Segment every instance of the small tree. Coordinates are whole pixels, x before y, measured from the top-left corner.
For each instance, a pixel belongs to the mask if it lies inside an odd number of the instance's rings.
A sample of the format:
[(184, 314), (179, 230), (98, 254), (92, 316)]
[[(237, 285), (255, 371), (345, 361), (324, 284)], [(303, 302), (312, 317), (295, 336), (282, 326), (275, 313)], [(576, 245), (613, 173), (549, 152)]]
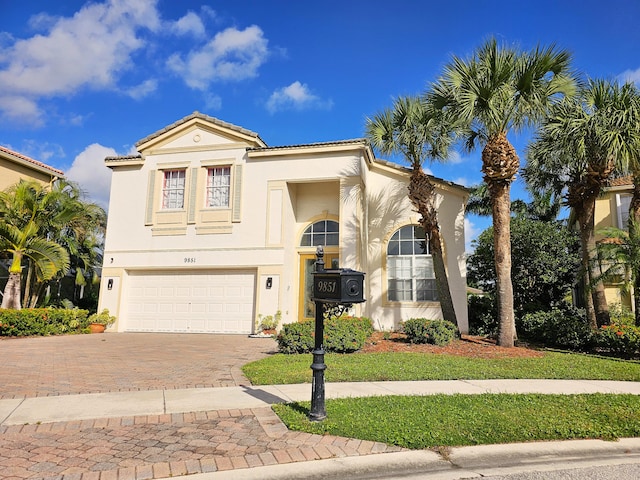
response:
[[(544, 222), (516, 216), (512, 221), (511, 238), (513, 257), (512, 279), (514, 290), (514, 309), (518, 318), (527, 312), (546, 311), (562, 306), (566, 303), (575, 282), (580, 263), (579, 242), (577, 235), (558, 222)], [(495, 295), (496, 277), (494, 264), (493, 233), (493, 226), (481, 234), (475, 242), (476, 247), (474, 253), (468, 258), (468, 280), (470, 284), (475, 285), (491, 295)]]

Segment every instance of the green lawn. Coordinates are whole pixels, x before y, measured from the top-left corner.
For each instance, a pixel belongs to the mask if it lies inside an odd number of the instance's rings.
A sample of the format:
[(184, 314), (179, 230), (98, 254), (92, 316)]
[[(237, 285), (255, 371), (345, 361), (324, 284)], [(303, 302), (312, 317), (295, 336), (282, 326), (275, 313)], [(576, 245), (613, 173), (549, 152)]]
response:
[[(375, 441), (413, 448), (589, 438), (611, 439), (640, 436), (640, 396), (595, 394), (591, 395), (532, 395), (483, 394), (479, 395), (393, 396), (326, 400), (328, 419), (317, 423), (308, 421), (309, 402), (299, 402), (272, 407), (290, 429), (322, 434), (329, 434)], [(590, 379), (640, 381), (640, 362), (570, 353), (546, 352), (540, 358), (514, 358), (480, 359), (446, 355), (413, 353), (327, 354), (325, 360), (327, 367), (325, 378), (329, 382), (356, 381), (480, 379)], [(311, 382), (311, 355), (276, 355), (245, 365), (243, 371), (254, 385)]]
[(321, 422), (310, 422), (307, 418), (310, 402), (303, 402), (273, 406), (276, 412), (290, 429), (319, 434), (328, 434), (374, 441), (415, 449), (445, 446), (455, 446), (551, 440), (598, 438), (613, 440), (617, 438), (640, 436), (640, 397), (632, 395), (583, 394), (579, 395), (541, 395), (483, 394), (479, 395), (438, 395), (418, 397), (386, 396), (329, 400), (326, 404), (327, 419)]
[[(361, 381), (483, 379), (527, 379), (588, 379), (640, 381), (640, 362), (570, 353), (546, 352), (539, 358), (516, 358), (480, 359), (438, 354), (402, 353), (386, 353), (326, 354), (325, 361), (327, 368), (325, 375), (327, 382)], [(311, 370), (312, 356), (308, 354), (296, 355), (277, 354), (244, 366), (243, 371), (254, 385), (303, 383), (311, 381)]]

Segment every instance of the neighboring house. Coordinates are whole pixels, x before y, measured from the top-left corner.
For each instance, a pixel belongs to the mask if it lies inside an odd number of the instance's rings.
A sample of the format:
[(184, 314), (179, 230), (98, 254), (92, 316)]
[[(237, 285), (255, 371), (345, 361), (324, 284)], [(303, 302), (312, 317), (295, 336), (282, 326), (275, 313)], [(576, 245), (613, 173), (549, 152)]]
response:
[[(354, 306), (353, 314), (371, 317), (377, 329), (396, 329), (402, 321), (414, 317), (442, 318), (436, 295), (432, 261), (416, 226), (417, 218), (407, 198), (408, 169), (377, 159), (364, 139), (272, 147), (268, 147), (258, 134), (196, 112), (137, 142), (138, 155), (105, 158), (106, 165), (113, 170), (99, 309), (108, 308), (118, 319), (113, 331), (253, 333), (258, 317), (281, 313), (283, 324), (314, 317), (310, 289), (317, 245), (324, 245), (326, 267), (348, 267), (365, 272), (365, 303)], [(437, 201), (453, 298), (462, 332), (468, 331), (464, 239), (464, 211), (469, 191), (458, 185), (435, 178)]]
[[(50, 185), (58, 179), (64, 176), (64, 172), (0, 145), (0, 191), (4, 190), (11, 186), (16, 184), (21, 180), (34, 180), (44, 185)], [(4, 260), (0, 258), (0, 295), (2, 294), (8, 278), (8, 270), (9, 260)]]
[(4, 190), (22, 180), (35, 180), (42, 184), (51, 184), (56, 180), (64, 176), (63, 172), (5, 147), (0, 146), (0, 190)]
[[(595, 226), (596, 240), (599, 241), (603, 239), (603, 235), (599, 233), (602, 229), (609, 227), (614, 227), (625, 230), (628, 228), (629, 208), (633, 192), (633, 180), (630, 176), (626, 176), (610, 180), (609, 185), (605, 188), (601, 197), (597, 199), (595, 209)], [(631, 296), (621, 290), (620, 286), (611, 283), (605, 285), (605, 292), (608, 305), (621, 304), (632, 310), (634, 309), (634, 303)]]

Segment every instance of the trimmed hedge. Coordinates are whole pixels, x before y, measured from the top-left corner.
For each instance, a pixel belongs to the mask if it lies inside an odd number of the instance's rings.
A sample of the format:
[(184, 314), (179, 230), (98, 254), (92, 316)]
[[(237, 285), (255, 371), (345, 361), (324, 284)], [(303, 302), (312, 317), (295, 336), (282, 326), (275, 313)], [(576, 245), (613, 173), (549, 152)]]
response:
[[(361, 349), (364, 345), (367, 339), (374, 331), (371, 320), (365, 317), (339, 317), (326, 320), (324, 326), (324, 340), (323, 344), (325, 351), (339, 353), (351, 353)], [(276, 338), (280, 352), (287, 354), (310, 353), (315, 347), (315, 321), (310, 319), (305, 321), (285, 324)]]
[(430, 344), (441, 346), (447, 345), (460, 336), (457, 327), (452, 323), (448, 321), (440, 319), (433, 320), (424, 318), (413, 318), (403, 322), (403, 329), (411, 343)]
[(88, 325), (88, 310), (74, 309), (64, 309), (38, 308), (36, 309), (24, 309), (20, 310), (6, 309), (0, 309), (0, 336), (11, 337), (38, 336), (58, 335), (76, 333), (83, 333)]

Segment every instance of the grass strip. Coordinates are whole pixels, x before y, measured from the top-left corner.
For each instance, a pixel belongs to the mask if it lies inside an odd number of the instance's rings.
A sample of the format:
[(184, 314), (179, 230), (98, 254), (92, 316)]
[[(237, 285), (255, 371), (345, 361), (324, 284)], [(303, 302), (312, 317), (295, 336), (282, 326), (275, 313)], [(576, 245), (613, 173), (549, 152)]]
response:
[(327, 419), (321, 422), (310, 422), (307, 417), (310, 406), (309, 402), (274, 405), (274, 409), (289, 429), (316, 434), (327, 434), (385, 443), (413, 449), (447, 446), (456, 446), (594, 438), (612, 440), (619, 438), (640, 436), (640, 397), (632, 395), (589, 394), (567, 395), (528, 394), (524, 395), (503, 394), (459, 395), (393, 396), (335, 399), (326, 401)]
[[(477, 379), (580, 379), (605, 380), (640, 381), (640, 362), (572, 353), (547, 352), (540, 358), (501, 358), (485, 359), (439, 354), (409, 353), (326, 354), (325, 361), (328, 367), (325, 373), (326, 380), (330, 382), (440, 380)], [(254, 385), (307, 383), (311, 381), (311, 370), (312, 356), (308, 354), (293, 355), (275, 354), (264, 359), (244, 365), (243, 372)]]

